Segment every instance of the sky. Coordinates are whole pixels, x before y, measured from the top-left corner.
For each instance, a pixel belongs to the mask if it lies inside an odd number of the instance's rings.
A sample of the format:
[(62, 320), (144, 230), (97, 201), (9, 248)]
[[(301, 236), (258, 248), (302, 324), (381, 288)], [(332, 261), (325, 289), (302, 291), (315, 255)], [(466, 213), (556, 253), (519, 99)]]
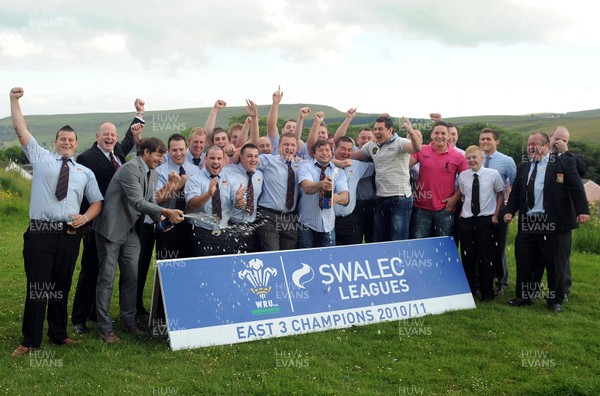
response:
[[(229, 106), (243, 106), (246, 98), (267, 106), (279, 85), (283, 93), (282, 104), (312, 103), (331, 106), (343, 111), (355, 106), (359, 112), (376, 113), (386, 112), (396, 116), (427, 117), (430, 112), (440, 112), (445, 117), (553, 112), (560, 113), (600, 108), (596, 94), (600, 86), (600, 24), (590, 2), (579, 0), (458, 0), (454, 1), (414, 0), (227, 0), (217, 1), (169, 0), (79, 2), (74, 0), (21, 1), (3, 5), (0, 15), (0, 87), (7, 94), (14, 85), (26, 89), (21, 104), (24, 114), (59, 114), (132, 111), (135, 97), (146, 100), (146, 111), (212, 106), (216, 99), (225, 100)], [(0, 109), (0, 118), (10, 114), (8, 97)]]

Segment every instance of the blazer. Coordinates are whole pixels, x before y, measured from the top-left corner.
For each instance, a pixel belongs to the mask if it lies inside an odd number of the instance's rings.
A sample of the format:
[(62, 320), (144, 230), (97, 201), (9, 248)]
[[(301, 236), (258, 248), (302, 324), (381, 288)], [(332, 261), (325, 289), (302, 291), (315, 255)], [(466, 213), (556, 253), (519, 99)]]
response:
[(150, 170), (150, 177), (148, 181), (142, 160), (139, 156), (121, 166), (110, 182), (105, 197), (101, 214), (95, 219), (92, 229), (112, 242), (116, 242), (123, 238), (133, 227), (139, 234), (143, 221), (143, 215), (148, 215), (156, 220), (160, 217), (163, 208), (156, 204), (154, 190), (158, 178), (156, 170)]
[[(116, 171), (111, 162), (98, 147), (97, 142), (94, 142), (92, 147), (77, 156), (76, 161), (92, 170), (96, 178), (101, 193), (104, 197), (109, 184)], [(134, 118), (129, 127), (123, 139), (120, 143), (116, 143), (113, 151), (115, 156), (120, 160), (121, 164), (126, 164), (126, 156), (136, 144), (131, 129), (131, 125), (138, 122), (142, 122), (142, 119)], [(89, 207), (89, 203), (85, 198), (82, 202), (80, 213), (85, 213)]]
[[(589, 214), (589, 207), (581, 179), (578, 173), (575, 160), (568, 156), (557, 156), (551, 155), (547, 167), (544, 180), (544, 190), (543, 201), (545, 221), (554, 225), (555, 232), (565, 232), (578, 227), (576, 216), (580, 214)], [(524, 162), (519, 165), (516, 178), (512, 188), (506, 208), (506, 213), (514, 214), (518, 211), (520, 212), (519, 221), (520, 225), (527, 220), (525, 214), (527, 210), (526, 195), (529, 170), (532, 162)], [(526, 229), (520, 226), (519, 230)]]

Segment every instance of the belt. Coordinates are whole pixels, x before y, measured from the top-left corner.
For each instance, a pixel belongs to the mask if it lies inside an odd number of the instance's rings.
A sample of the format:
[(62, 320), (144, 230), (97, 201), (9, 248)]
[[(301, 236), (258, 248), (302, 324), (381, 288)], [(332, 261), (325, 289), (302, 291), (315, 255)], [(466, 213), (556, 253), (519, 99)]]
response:
[(280, 211), (279, 211), (264, 207), (260, 206), (258, 206), (258, 209), (265, 211), (270, 212), (274, 214), (279, 215), (293, 214), (295, 212), (293, 211), (286, 212)]
[(36, 232), (50, 232), (48, 233), (64, 232), (70, 235), (74, 235), (77, 233), (76, 229), (66, 222), (52, 222), (46, 221), (30, 220), (29, 230)]

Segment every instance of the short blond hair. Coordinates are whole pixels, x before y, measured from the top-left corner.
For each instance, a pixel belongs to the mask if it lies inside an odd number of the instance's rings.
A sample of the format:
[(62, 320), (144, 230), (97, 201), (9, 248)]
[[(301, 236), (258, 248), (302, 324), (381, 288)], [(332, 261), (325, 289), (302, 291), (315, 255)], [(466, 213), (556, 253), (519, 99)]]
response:
[(200, 127), (195, 127), (191, 129), (189, 136), (190, 138), (195, 135), (202, 136), (206, 136), (206, 134), (204, 129)]
[(481, 157), (483, 158), (484, 157), (482, 149), (478, 146), (476, 145), (472, 145), (468, 147), (467, 148), (465, 151), (465, 157), (467, 154), (476, 153)]

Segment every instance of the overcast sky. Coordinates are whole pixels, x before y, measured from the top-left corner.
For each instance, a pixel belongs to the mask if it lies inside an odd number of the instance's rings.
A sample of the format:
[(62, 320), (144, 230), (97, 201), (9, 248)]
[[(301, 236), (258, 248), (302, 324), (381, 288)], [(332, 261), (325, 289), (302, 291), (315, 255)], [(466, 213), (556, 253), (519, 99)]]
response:
[(188, 0), (104, 1), (92, 2), (19, 0), (3, 6), (0, 15), (0, 89), (8, 96), (0, 107), (0, 118), (9, 115), (8, 91), (14, 86), (23, 86), (26, 92), (21, 104), (25, 114), (41, 114), (130, 111), (137, 96), (146, 100), (148, 110), (211, 106), (217, 98), (226, 100), (229, 106), (241, 106), (247, 97), (261, 104), (271, 104), (271, 93), (281, 84), (283, 103), (310, 103), (330, 105), (342, 111), (354, 106), (361, 112), (388, 112), (397, 116), (424, 117), (434, 110), (447, 116), (565, 112), (600, 108), (598, 99), (600, 60), (600, 21), (584, 0), (464, 0), (450, 1), (418, 0), (256, 0), (192, 1)]

